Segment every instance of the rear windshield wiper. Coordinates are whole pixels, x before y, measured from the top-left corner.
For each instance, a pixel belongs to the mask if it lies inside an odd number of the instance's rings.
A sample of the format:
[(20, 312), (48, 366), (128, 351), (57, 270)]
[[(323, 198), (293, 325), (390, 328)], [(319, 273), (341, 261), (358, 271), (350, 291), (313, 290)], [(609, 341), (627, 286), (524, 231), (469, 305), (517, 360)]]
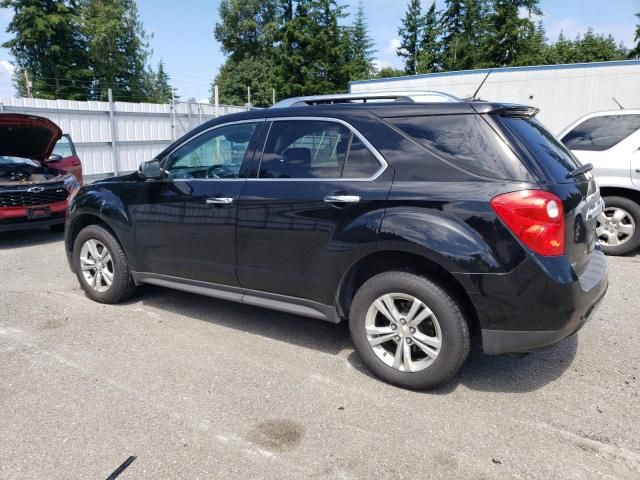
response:
[(593, 164), (589, 163), (579, 167), (568, 173), (566, 178), (572, 178), (586, 173), (590, 171), (594, 168)]

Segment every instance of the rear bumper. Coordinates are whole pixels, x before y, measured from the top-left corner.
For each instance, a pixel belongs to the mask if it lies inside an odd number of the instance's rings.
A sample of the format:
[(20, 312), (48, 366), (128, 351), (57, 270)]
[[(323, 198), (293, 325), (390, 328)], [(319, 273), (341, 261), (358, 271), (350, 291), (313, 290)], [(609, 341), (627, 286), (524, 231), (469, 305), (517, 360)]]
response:
[(548, 347), (577, 332), (594, 314), (608, 288), (608, 275), (606, 257), (599, 251), (594, 251), (587, 268), (579, 278), (564, 258), (539, 258), (531, 257), (511, 273), (500, 275), (465, 275), (457, 277), (475, 290), (470, 295), (477, 312), (481, 330), (483, 351), (487, 354), (524, 353)]

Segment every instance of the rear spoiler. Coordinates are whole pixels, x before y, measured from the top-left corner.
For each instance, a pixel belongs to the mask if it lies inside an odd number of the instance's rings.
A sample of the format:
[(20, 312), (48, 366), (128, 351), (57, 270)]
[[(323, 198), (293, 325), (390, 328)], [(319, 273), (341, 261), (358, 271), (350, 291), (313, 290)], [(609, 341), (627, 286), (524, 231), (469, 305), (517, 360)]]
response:
[(530, 106), (514, 104), (503, 104), (481, 103), (474, 103), (470, 104), (477, 113), (495, 113), (500, 115), (509, 116), (530, 117), (534, 117), (539, 112), (538, 108)]

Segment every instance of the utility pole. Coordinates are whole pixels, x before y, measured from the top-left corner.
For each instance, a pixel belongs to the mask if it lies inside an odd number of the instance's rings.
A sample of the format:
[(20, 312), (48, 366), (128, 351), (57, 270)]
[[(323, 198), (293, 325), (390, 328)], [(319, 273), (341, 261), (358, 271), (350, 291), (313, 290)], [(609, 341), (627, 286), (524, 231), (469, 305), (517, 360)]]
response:
[(216, 118), (219, 116), (219, 89), (218, 85), (214, 85), (214, 114)]
[(273, 106), (276, 102), (276, 99), (275, 88), (272, 88), (272, 104)]
[(249, 85), (247, 88), (247, 107), (249, 107), (250, 109), (251, 103), (251, 90)]
[(30, 81), (29, 80), (28, 72), (26, 70), (24, 71), (25, 85), (26, 89), (27, 97), (32, 98), (31, 85)]

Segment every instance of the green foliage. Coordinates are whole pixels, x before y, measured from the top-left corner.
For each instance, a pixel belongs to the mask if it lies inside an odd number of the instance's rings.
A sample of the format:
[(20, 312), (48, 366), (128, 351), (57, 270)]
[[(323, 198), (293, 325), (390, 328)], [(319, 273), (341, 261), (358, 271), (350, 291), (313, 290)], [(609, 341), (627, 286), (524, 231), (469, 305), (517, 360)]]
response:
[(24, 80), (24, 71), (28, 73), (33, 86), (31, 95), (41, 98), (65, 98), (81, 100), (88, 97), (87, 79), (90, 78), (84, 39), (79, 32), (78, 8), (75, 1), (45, 0), (2, 0), (0, 5), (5, 8), (13, 8), (15, 13), (6, 31), (15, 35), (12, 39), (4, 43), (3, 47), (8, 48), (15, 59), (16, 71), (16, 83), (21, 94), (27, 94)]
[[(640, 22), (636, 25), (635, 37), (636, 45), (629, 53), (629, 58), (636, 58), (640, 57)], [(637, 13), (636, 16), (638, 19), (640, 21), (640, 13)]]
[(421, 33), (421, 9), (420, 0), (410, 0), (405, 16), (398, 31), (400, 39), (400, 45), (396, 52), (398, 56), (404, 59), (405, 66), (404, 70), (406, 74), (413, 74), (417, 73), (416, 63), (419, 46), (419, 41)]
[(373, 65), (374, 43), (369, 35), (367, 23), (362, 3), (360, 0), (356, 13), (355, 19), (353, 25), (344, 28), (345, 62), (348, 77), (352, 80), (358, 80), (370, 78), (375, 70)]
[(378, 72), (376, 76), (376, 78), (386, 78), (399, 77), (404, 75), (405, 74), (404, 70), (399, 69), (395, 69), (392, 67), (382, 67)]
[(220, 103), (231, 105), (243, 105), (248, 102), (247, 87), (251, 88), (251, 101), (254, 106), (266, 107), (272, 105), (272, 89), (275, 84), (273, 60), (268, 58), (248, 57), (241, 60), (227, 60), (220, 70), (214, 82), (218, 86), (220, 93)]
[(416, 69), (417, 73), (424, 73), (435, 72), (440, 69), (441, 53), (441, 45), (439, 41), (440, 29), (435, 0), (422, 19), (422, 28), (417, 57), (417, 62)]
[(87, 40), (87, 52), (92, 73), (91, 97), (97, 99), (106, 100), (108, 88), (112, 88), (114, 98), (123, 101), (144, 101), (148, 95), (145, 89), (147, 82), (146, 62), (149, 54), (148, 47), (148, 38), (139, 19), (135, 0), (82, 0), (81, 9), (83, 32)]
[(629, 52), (622, 46), (617, 45), (613, 37), (610, 35), (595, 34), (591, 28), (583, 36), (578, 35), (575, 40), (567, 40), (561, 32), (555, 43), (544, 48), (543, 53), (543, 62), (549, 64), (561, 64), (619, 60), (627, 58)]
[(175, 98), (172, 94), (172, 89), (169, 76), (166, 72), (162, 58), (159, 62), (157, 72), (155, 72), (150, 68), (147, 74), (147, 80), (145, 88), (145, 92), (148, 97), (147, 101), (151, 103), (169, 103)]

